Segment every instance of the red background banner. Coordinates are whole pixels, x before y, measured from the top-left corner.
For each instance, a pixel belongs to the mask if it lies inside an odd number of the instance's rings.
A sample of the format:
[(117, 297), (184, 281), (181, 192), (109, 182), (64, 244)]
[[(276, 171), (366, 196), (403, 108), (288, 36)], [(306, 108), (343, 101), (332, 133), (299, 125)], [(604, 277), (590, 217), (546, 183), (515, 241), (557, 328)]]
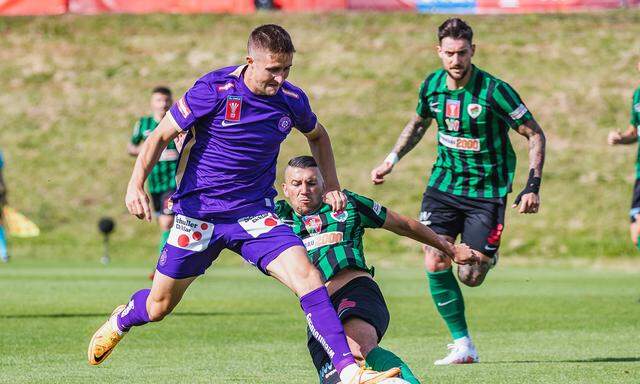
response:
[(23, 15), (53, 15), (66, 13), (68, 9), (68, 0), (0, 0), (0, 15), (14, 16)]

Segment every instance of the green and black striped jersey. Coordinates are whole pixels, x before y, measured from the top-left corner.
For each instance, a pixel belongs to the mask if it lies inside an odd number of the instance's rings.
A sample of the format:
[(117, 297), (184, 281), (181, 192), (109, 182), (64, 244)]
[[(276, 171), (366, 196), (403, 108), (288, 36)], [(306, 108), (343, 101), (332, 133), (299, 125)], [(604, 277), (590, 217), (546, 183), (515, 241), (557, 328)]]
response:
[(449, 90), (446, 83), (447, 72), (442, 69), (430, 74), (420, 87), (417, 114), (422, 117), (434, 119), (438, 126), (438, 155), (432, 171), (428, 185), (446, 193), (473, 198), (498, 198), (503, 197), (510, 192), (515, 169), (516, 159), (509, 137), (509, 128), (515, 128), (534, 118), (531, 114), (514, 89), (508, 84), (473, 66), (469, 82), (461, 89)]
[(344, 189), (347, 200), (346, 210), (339, 212), (332, 212), (331, 205), (323, 204), (316, 212), (303, 216), (298, 215), (286, 201), (282, 200), (276, 202), (276, 213), (286, 224), (291, 226), (296, 235), (302, 239), (307, 250), (309, 259), (320, 270), (324, 281), (328, 281), (340, 271), (347, 268), (362, 270), (371, 273), (371, 270), (367, 267), (363, 250), (363, 236), (366, 228), (378, 228), (383, 226), (387, 215), (386, 208), (372, 200)]
[[(632, 100), (630, 124), (640, 131), (640, 86), (635, 91)], [(636, 162), (636, 178), (640, 178), (640, 144), (638, 147), (638, 152)]]
[[(176, 183), (175, 178), (179, 155), (175, 143), (171, 141), (161, 155), (159, 161), (154, 167), (148, 177), (148, 185), (149, 193), (162, 193), (176, 189)], [(134, 127), (131, 139), (131, 144), (138, 145), (144, 141), (157, 126), (158, 122), (151, 116), (143, 116), (138, 121)]]

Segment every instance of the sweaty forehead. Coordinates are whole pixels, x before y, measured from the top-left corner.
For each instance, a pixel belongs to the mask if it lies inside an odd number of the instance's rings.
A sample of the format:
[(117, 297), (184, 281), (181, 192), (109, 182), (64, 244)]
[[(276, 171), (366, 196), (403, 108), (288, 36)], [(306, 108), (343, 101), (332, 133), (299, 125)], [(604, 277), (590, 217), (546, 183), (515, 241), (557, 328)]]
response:
[(450, 37), (446, 37), (440, 42), (441, 50), (451, 52), (456, 52), (471, 48), (470, 47), (470, 43), (465, 39), (455, 39)]

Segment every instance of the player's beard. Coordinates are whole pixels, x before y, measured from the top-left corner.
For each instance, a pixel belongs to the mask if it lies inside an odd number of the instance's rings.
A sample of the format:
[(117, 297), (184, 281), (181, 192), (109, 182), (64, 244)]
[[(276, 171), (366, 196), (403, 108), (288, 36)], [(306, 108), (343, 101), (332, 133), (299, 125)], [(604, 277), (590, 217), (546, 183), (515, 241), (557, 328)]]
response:
[(463, 71), (461, 75), (458, 76), (453, 74), (450, 70), (446, 70), (446, 71), (448, 74), (448, 76), (457, 81), (465, 78), (469, 72), (471, 66), (469, 66)]

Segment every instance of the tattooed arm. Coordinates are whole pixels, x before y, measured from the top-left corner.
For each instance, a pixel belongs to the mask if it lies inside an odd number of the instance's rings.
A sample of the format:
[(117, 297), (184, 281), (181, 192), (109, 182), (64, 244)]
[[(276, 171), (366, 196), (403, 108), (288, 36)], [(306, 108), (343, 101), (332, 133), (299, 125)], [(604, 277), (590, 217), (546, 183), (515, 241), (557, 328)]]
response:
[(529, 179), (525, 188), (518, 196), (515, 201), (513, 207), (519, 206), (519, 213), (537, 213), (540, 203), (539, 193), (538, 191), (544, 163), (545, 155), (546, 138), (542, 129), (533, 118), (518, 127), (516, 130), (519, 134), (527, 138), (529, 142), (529, 165), (530, 170)]
[(424, 118), (416, 114), (412, 118), (407, 124), (398, 138), (392, 152), (387, 157), (380, 165), (371, 171), (371, 179), (374, 184), (382, 184), (384, 181), (384, 176), (392, 172), (393, 167), (400, 159), (414, 148), (424, 135), (431, 122), (432, 118)]

